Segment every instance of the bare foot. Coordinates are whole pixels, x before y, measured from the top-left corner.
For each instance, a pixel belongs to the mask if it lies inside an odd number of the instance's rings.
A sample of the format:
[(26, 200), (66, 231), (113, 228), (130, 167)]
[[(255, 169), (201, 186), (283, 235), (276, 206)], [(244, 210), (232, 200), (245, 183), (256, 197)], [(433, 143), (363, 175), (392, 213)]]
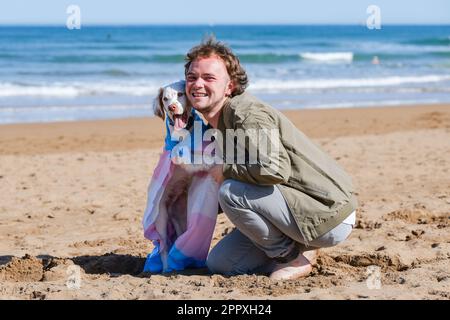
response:
[(300, 278), (306, 276), (310, 274), (312, 270), (312, 265), (316, 264), (317, 250), (312, 250), (301, 253), (292, 261), (288, 263), (282, 264), (277, 265), (274, 270), (270, 275), (270, 279), (275, 280), (291, 280)]
[(316, 250), (312, 250), (306, 251), (303, 252), (303, 255), (308, 259), (312, 266), (315, 266), (317, 263), (317, 258), (319, 254), (319, 250), (317, 248)]

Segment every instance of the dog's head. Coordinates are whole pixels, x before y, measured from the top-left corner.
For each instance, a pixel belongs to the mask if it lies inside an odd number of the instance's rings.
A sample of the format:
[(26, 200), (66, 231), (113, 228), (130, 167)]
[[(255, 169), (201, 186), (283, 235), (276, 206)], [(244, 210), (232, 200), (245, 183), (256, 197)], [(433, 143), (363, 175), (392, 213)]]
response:
[(155, 98), (153, 106), (155, 115), (163, 119), (168, 118), (169, 124), (173, 126), (175, 130), (185, 129), (193, 119), (192, 119), (192, 108), (185, 94), (185, 81), (183, 80), (168, 85), (159, 89), (158, 97)]

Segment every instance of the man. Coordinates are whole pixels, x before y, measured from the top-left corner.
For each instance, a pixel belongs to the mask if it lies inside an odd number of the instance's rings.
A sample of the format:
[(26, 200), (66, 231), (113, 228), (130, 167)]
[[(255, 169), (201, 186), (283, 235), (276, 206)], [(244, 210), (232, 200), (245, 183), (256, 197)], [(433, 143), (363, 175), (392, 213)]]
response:
[[(229, 48), (212, 38), (191, 49), (186, 58), (185, 72), (186, 78), (186, 93), (194, 108), (203, 115), (205, 119), (225, 137), (227, 129), (246, 131), (257, 130), (266, 132), (276, 130), (278, 135), (276, 156), (259, 157), (256, 163), (249, 163), (248, 157), (251, 141), (245, 146), (246, 158), (244, 164), (234, 161), (215, 166), (213, 173), (216, 181), (220, 183), (219, 202), (224, 212), (237, 229), (226, 236), (211, 250), (206, 263), (212, 272), (230, 275), (253, 273), (269, 273), (273, 280), (287, 280), (306, 276), (311, 272), (318, 248), (333, 246), (345, 240), (350, 234), (355, 218), (356, 200), (350, 178), (336, 163), (302, 133), (281, 113), (244, 91), (248, 83), (247, 76), (238, 59)], [(232, 149), (223, 147), (224, 160)], [(235, 144), (233, 151), (243, 151)], [(260, 151), (262, 146), (251, 145)], [(273, 171), (273, 163), (277, 164)]]

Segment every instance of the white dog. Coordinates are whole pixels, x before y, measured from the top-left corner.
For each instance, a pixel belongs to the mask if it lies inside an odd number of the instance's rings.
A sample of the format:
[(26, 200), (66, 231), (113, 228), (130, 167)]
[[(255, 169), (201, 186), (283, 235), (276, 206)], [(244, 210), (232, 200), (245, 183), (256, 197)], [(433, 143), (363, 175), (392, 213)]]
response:
[(192, 113), (191, 112), (192, 108), (185, 94), (185, 81), (178, 81), (159, 89), (158, 95), (155, 99), (153, 105), (153, 110), (155, 115), (166, 121), (165, 117), (168, 117), (170, 125), (176, 130), (185, 129), (189, 125), (193, 125), (187, 121), (193, 121)]
[[(210, 242), (214, 228), (209, 222), (206, 228), (203, 222), (197, 222), (206, 217), (215, 223), (218, 203), (217, 199), (218, 187), (213, 178), (207, 174), (212, 165), (200, 165), (180, 164), (167, 154), (181, 142), (172, 140), (172, 134), (183, 130), (192, 131), (194, 121), (200, 121), (205, 129), (206, 126), (189, 103), (185, 93), (185, 81), (179, 81), (166, 86), (160, 89), (153, 106), (155, 115), (160, 117), (166, 122), (166, 138), (165, 150), (156, 169), (148, 190), (148, 200), (143, 222), (146, 237), (154, 241), (157, 251), (152, 253), (147, 260), (150, 267), (145, 266), (144, 271), (160, 271), (155, 255), (160, 257), (161, 264), (161, 271), (165, 272), (190, 266), (200, 266), (201, 263), (192, 263), (192, 261), (176, 261), (180, 254), (172, 252), (176, 250), (181, 251), (182, 256), (194, 255), (198, 261), (206, 259), (208, 248), (204, 245)], [(190, 141), (183, 140), (183, 143), (190, 145)], [(190, 244), (183, 243), (189, 237)], [(178, 241), (177, 249), (171, 249)], [(205, 236), (197, 241), (192, 239)], [(173, 255), (169, 257), (171, 251)]]

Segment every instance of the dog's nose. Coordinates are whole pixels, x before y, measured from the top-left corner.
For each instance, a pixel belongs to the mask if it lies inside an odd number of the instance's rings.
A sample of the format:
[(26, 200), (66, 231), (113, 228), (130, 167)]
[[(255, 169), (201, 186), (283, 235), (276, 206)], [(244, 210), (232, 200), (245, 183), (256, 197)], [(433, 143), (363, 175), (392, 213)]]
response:
[(176, 109), (176, 105), (175, 104), (171, 104), (172, 105), (169, 105), (168, 109), (170, 110), (168, 111), (174, 112)]

